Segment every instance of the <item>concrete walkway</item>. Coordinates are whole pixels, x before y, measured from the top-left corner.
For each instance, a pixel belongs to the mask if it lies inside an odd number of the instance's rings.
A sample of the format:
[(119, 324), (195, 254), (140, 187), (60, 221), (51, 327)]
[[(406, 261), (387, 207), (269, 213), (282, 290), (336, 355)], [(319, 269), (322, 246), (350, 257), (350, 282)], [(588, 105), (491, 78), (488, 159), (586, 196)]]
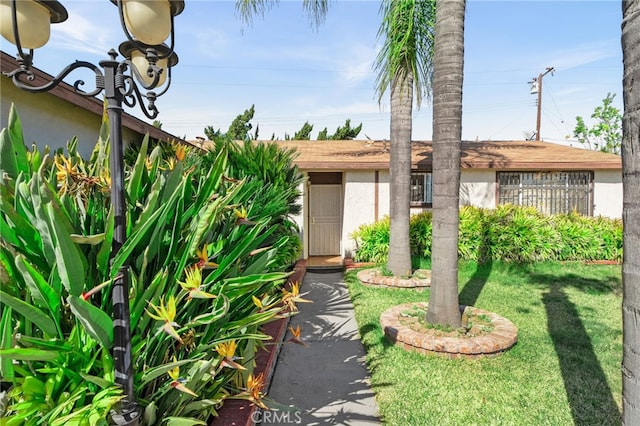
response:
[[(299, 325), (302, 331), (301, 338), (309, 347), (288, 343), (282, 347), (267, 397), (285, 406), (296, 407), (285, 415), (281, 412), (262, 412), (262, 425), (281, 425), (292, 424), (315, 425), (380, 425), (374, 394), (369, 385), (369, 374), (365, 364), (365, 352), (360, 340), (351, 302), (342, 272), (321, 272), (307, 271), (301, 287), (301, 293), (309, 293), (303, 297), (315, 303), (299, 303), (300, 312), (291, 318), (291, 325), (294, 329)], [(285, 341), (292, 337), (288, 331)]]

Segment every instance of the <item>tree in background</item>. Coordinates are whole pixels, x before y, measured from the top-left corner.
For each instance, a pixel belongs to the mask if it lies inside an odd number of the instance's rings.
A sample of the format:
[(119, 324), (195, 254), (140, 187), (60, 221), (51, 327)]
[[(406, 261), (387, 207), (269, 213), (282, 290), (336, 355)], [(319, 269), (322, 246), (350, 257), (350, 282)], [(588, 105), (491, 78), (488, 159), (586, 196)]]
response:
[(362, 128), (362, 123), (356, 127), (351, 127), (351, 123), (350, 119), (346, 119), (345, 124), (342, 126), (337, 127), (335, 133), (329, 136), (327, 127), (318, 133), (317, 140), (351, 140), (356, 138), (360, 132)]
[(251, 105), (251, 107), (235, 117), (226, 133), (222, 133), (220, 129), (216, 130), (211, 126), (207, 126), (204, 130), (206, 137), (210, 140), (215, 140), (222, 136), (226, 136), (232, 140), (248, 140), (257, 139), (258, 133), (258, 126), (256, 126), (256, 131), (252, 136), (250, 132), (253, 127), (250, 122), (253, 118), (255, 113), (255, 105)]
[(385, 39), (374, 66), (377, 71), (377, 89), (379, 103), (386, 91), (390, 90), (391, 119), (390, 128), (390, 240), (387, 267), (395, 275), (399, 276), (412, 272), (409, 238), (412, 114), (415, 87), (415, 100), (419, 106), (424, 96), (430, 96), (432, 77), (436, 0), (384, 0), (381, 5), (382, 21), (377, 37)]
[(640, 0), (622, 0), (622, 38), (621, 36), (624, 69), (623, 74), (623, 93), (624, 115), (622, 123), (623, 135), (621, 148), (623, 172), (623, 257), (622, 275), (623, 291), (622, 311), (623, 323), (623, 349), (622, 372), (623, 391), (622, 402), (622, 423), (629, 426), (640, 424), (640, 350), (640, 284), (640, 92), (636, 88), (640, 80)]
[(310, 138), (311, 131), (313, 130), (313, 125), (307, 122), (305, 122), (301, 129), (297, 132), (294, 135), (294, 140), (309, 140)]
[[(285, 134), (284, 140), (310, 140), (310, 136), (311, 132), (313, 129), (313, 125), (306, 121), (303, 125), (301, 129), (294, 133), (294, 135), (292, 139), (287, 132)], [(274, 136), (275, 138), (275, 133)]]
[(622, 131), (621, 127), (622, 121), (622, 115), (620, 110), (611, 105), (616, 95), (609, 93), (604, 99), (602, 105), (597, 107), (591, 116), (597, 122), (591, 128), (587, 127), (581, 115), (576, 117), (577, 124), (574, 130), (574, 135), (580, 143), (586, 145), (590, 149), (616, 154), (620, 154), (620, 150), (622, 141)]
[(446, 0), (437, 2), (435, 34), (433, 96), (433, 205), (432, 228), (432, 276), (430, 296), (426, 318), (429, 323), (459, 327), (461, 323), (461, 317), (458, 298), (458, 247), (459, 225), (459, 203), (463, 76), (464, 60), (464, 32), (465, 0)]
[[(254, 126), (249, 122), (253, 119), (255, 112), (255, 107), (253, 104), (251, 107), (240, 114), (233, 120), (227, 132), (223, 133), (220, 129), (215, 130), (212, 126), (207, 126), (204, 130), (206, 137), (210, 140), (214, 141), (224, 137), (233, 140), (258, 140), (259, 125), (256, 125), (255, 132), (251, 134), (251, 130)], [(351, 127), (351, 123), (350, 119), (346, 119), (345, 124), (338, 127), (333, 135), (328, 135), (326, 126), (318, 135), (317, 140), (347, 140), (354, 139), (360, 132), (362, 128), (362, 123), (355, 128)], [(314, 126), (307, 121), (303, 125), (300, 130), (296, 131), (293, 138), (286, 132), (284, 136), (284, 140), (309, 140)], [(271, 137), (272, 141), (278, 140), (274, 132)]]

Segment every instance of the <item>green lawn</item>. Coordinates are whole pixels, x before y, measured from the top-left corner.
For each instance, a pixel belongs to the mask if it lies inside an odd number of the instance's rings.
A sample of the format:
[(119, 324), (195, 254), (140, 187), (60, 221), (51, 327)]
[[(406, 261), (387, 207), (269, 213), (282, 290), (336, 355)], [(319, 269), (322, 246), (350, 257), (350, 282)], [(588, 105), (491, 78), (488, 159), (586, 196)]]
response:
[(346, 275), (363, 343), (367, 351), (367, 360), (381, 415), (386, 425), (601, 425), (620, 424), (622, 337), (621, 314), (621, 266), (546, 263), (526, 265), (497, 263), (480, 265), (470, 262), (461, 262), (459, 275), (460, 303), (491, 311), (510, 319), (518, 328), (518, 344), (499, 357), (473, 360), (451, 360), (406, 351), (385, 341), (379, 323), (380, 314), (389, 307), (406, 302), (428, 301), (429, 293), (412, 290), (371, 288), (363, 286), (352, 271)]

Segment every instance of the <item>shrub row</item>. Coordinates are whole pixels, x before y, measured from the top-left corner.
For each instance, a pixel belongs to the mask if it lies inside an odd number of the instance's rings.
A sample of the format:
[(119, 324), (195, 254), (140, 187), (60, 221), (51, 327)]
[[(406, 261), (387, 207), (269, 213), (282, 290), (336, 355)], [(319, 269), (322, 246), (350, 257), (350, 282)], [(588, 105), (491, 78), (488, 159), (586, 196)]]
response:
[[(470, 206), (461, 207), (460, 212), (459, 239), (458, 254), (461, 259), (483, 262), (497, 260), (512, 262), (557, 261), (588, 261), (599, 260), (622, 261), (622, 220), (602, 217), (587, 217), (574, 213), (547, 216), (539, 212), (535, 208), (510, 205), (502, 205), (494, 209), (486, 209)], [(352, 236), (357, 242), (356, 261), (385, 262), (388, 254), (389, 238), (389, 217), (375, 223), (362, 225)], [(411, 216), (410, 230), (411, 255), (430, 257), (432, 244), (432, 212), (425, 212)]]
[(115, 220), (109, 199), (111, 180), (109, 164), (108, 123), (103, 123), (100, 139), (89, 161), (78, 156), (75, 139), (69, 143), (68, 154), (26, 149), (19, 117), (12, 107), (7, 128), (0, 131), (0, 327), (0, 386), (8, 391), (0, 397), (0, 424), (77, 424), (106, 425), (110, 410), (122, 397), (121, 389), (115, 385), (113, 307), (111, 301), (112, 280), (121, 275), (120, 266), (128, 265), (134, 395), (144, 412), (144, 425), (205, 425), (227, 398), (248, 399), (260, 405), (261, 376), (253, 377), (254, 358), (262, 340), (268, 339), (260, 326), (290, 312), (297, 298), (297, 287), (283, 288), (292, 259), (297, 258), (300, 243), (288, 217), (300, 177), (296, 170), (289, 169), (291, 155), (266, 147), (250, 151), (254, 177), (243, 175), (233, 162), (249, 148), (223, 145), (209, 154), (191, 153), (181, 145), (166, 153), (161, 145), (151, 149), (147, 138), (125, 166), (126, 216), (127, 240), (115, 256), (111, 254)]

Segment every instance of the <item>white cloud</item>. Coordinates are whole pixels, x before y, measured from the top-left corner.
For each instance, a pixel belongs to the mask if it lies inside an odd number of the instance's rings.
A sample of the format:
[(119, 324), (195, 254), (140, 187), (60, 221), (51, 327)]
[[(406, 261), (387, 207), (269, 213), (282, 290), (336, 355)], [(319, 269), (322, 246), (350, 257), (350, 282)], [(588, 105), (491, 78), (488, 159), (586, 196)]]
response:
[(347, 54), (342, 58), (336, 66), (340, 71), (340, 77), (342, 81), (352, 86), (356, 85), (364, 81), (374, 79), (374, 73), (372, 69), (377, 53), (376, 49), (362, 44), (354, 44), (349, 47)]
[(554, 64), (555, 68), (559, 70), (564, 70), (578, 67), (586, 65), (605, 59), (617, 56), (617, 51), (611, 47), (611, 43), (599, 42), (575, 46), (569, 48), (560, 50), (553, 53), (548, 63)]
[[(109, 49), (118, 45), (125, 37), (118, 22), (117, 8), (108, 3), (104, 4), (97, 4), (90, 2), (72, 2), (66, 5), (68, 13), (68, 20), (63, 23), (51, 26), (51, 45), (57, 48), (75, 52), (84, 52), (104, 56)], [(117, 22), (113, 25), (105, 25), (105, 22)], [(107, 20), (103, 14), (110, 12)]]

